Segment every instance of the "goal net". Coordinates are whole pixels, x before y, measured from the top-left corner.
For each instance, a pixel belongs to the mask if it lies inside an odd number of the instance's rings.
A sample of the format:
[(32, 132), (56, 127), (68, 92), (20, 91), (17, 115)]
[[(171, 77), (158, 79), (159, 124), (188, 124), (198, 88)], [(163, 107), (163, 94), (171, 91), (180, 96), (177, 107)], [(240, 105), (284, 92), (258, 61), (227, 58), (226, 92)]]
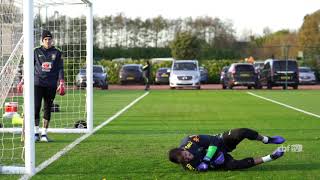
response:
[[(32, 4), (28, 6), (29, 11), (32, 11), (32, 18), (30, 22), (33, 22), (32, 32), (33, 40), (33, 47), (42, 46), (41, 37), (42, 30), (48, 30), (52, 33), (53, 37), (54, 46), (62, 51), (64, 63), (64, 67), (66, 91), (66, 95), (62, 96), (57, 95), (51, 108), (51, 118), (48, 133), (86, 133), (92, 131), (92, 86), (83, 86), (83, 82), (79, 87), (76, 79), (82, 69), (87, 71), (85, 80), (88, 84), (92, 84), (92, 72), (92, 12), (91, 3), (86, 0), (34, 0)], [(29, 173), (35, 170), (26, 170), (28, 163), (34, 164), (34, 159), (29, 157), (35, 150), (33, 141), (26, 146), (26, 140), (34, 139), (29, 136), (34, 136), (34, 132), (24, 133), (24, 126), (29, 123), (27, 118), (23, 118), (26, 113), (25, 105), (29, 103), (25, 93), (18, 93), (17, 88), (18, 83), (25, 77), (26, 64), (30, 63), (33, 64), (33, 60), (28, 59), (25, 55), (24, 43), (28, 43), (23, 25), (26, 18), (24, 13), (28, 11), (26, 5), (33, 1), (23, 0), (1, 0), (0, 9), (0, 115), (0, 173)], [(41, 108), (40, 115), (40, 129), (42, 124), (43, 108)], [(28, 84), (24, 84), (24, 88), (28, 88)]]

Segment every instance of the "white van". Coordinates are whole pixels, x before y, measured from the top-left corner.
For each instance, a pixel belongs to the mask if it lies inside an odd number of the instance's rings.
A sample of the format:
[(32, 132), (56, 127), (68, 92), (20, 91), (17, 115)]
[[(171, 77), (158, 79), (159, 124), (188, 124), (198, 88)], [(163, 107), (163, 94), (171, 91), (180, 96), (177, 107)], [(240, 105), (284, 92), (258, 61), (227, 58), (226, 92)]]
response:
[(200, 79), (200, 74), (198, 62), (197, 60), (174, 60), (171, 67), (169, 80), (170, 84), (170, 88), (173, 89), (179, 87), (190, 87), (194, 88), (199, 89), (201, 88)]

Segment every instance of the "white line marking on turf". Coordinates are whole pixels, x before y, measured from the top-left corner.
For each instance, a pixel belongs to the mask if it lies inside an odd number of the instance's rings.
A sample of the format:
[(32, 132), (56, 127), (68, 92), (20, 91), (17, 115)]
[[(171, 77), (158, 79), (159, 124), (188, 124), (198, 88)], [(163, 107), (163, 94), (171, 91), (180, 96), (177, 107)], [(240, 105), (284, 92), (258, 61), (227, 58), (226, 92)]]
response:
[(297, 111), (310, 115), (315, 117), (320, 118), (320, 115), (315, 114), (307, 111), (305, 111), (301, 109), (296, 108), (292, 106), (279, 102), (265, 97), (257, 95), (251, 92), (248, 92), (246, 93), (256, 97), (272, 102), (276, 104), (279, 104), (280, 105), (294, 110)]
[[(41, 171), (65, 154), (81, 142), (99, 130), (104, 126), (106, 125), (119, 116), (131, 107), (136, 103), (150, 93), (148, 92), (144, 93), (144, 94), (133, 101), (121, 110), (119, 111), (111, 117), (101, 124), (93, 129), (93, 131), (80, 137), (67, 146), (50, 158), (42, 163), (37, 167), (36, 166), (36, 171), (34, 175)], [(25, 180), (30, 178), (33, 177), (28, 175), (24, 175), (19, 179), (21, 180)]]

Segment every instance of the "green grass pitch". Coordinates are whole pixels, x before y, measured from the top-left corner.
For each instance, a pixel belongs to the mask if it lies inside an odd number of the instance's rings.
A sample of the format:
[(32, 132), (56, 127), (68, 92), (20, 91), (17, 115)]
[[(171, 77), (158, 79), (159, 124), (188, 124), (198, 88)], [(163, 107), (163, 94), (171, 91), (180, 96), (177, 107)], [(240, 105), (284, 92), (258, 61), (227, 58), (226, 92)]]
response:
[[(170, 91), (164, 90), (154, 90), (148, 95), (119, 117), (77, 146), (64, 156), (36, 175), (32, 179), (152, 179), (289, 179), (319, 179), (320, 165), (319, 153), (320, 134), (320, 119), (258, 98), (250, 95), (245, 91), (181, 90)], [(179, 145), (181, 139), (187, 135), (196, 134), (213, 134), (222, 132), (230, 128), (246, 127), (252, 128), (265, 135), (283, 135), (287, 140), (283, 146), (298, 144), (303, 146), (303, 152), (288, 152), (281, 159), (245, 170), (233, 171), (213, 171), (204, 173), (188, 172), (176, 165), (169, 162), (167, 155), (168, 150)], [(142, 91), (94, 91), (94, 114), (95, 126), (101, 123), (145, 92)], [(320, 115), (320, 109), (318, 103), (320, 96), (320, 91), (275, 91), (251, 91), (256, 94)], [(81, 135), (52, 134), (51, 137), (56, 141), (52, 143), (36, 143), (38, 165)], [(268, 145), (255, 141), (244, 140), (232, 154), (236, 158), (263, 156), (268, 154), (278, 147), (278, 145)], [(0, 179), (16, 179), (20, 176), (0, 175)]]

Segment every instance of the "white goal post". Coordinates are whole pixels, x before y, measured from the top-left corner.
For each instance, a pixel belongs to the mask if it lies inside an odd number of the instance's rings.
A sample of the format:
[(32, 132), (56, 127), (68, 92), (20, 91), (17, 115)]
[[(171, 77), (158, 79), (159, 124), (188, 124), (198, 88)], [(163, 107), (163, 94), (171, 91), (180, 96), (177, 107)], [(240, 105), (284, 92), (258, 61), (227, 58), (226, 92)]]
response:
[[(73, 69), (65, 69), (66, 76), (70, 81), (66, 81), (67, 91), (67, 96), (56, 98), (64, 110), (59, 114), (55, 115), (55, 118), (67, 116), (69, 119), (82, 117), (86, 124), (86, 128), (73, 128), (74, 121), (68, 123), (62, 122), (55, 124), (48, 129), (48, 132), (59, 133), (90, 133), (93, 129), (93, 22), (92, 3), (88, 0), (3, 0), (1, 3), (15, 4), (7, 9), (7, 4), (1, 4), (0, 9), (0, 23), (4, 23), (6, 16), (14, 17), (16, 12), (22, 16), (22, 31), (19, 35), (21, 36), (19, 42), (9, 41), (16, 46), (11, 51), (10, 58), (3, 55), (7, 48), (4, 43), (0, 44), (1, 64), (0, 63), (1, 76), (1, 80), (0, 103), (0, 131), (2, 147), (0, 150), (0, 173), (5, 174), (26, 174), (31, 175), (35, 174), (35, 159), (34, 118), (35, 120), (34, 109), (34, 47), (40, 43), (36, 42), (40, 39), (41, 30), (48, 29), (53, 33), (54, 38), (57, 47), (62, 49), (63, 54), (68, 54), (64, 56), (65, 64)], [(22, 62), (23, 62), (23, 76), (24, 80), (23, 95), (13, 100), (23, 104), (22, 110), (23, 116), (23, 125), (18, 127), (10, 127), (6, 126), (4, 121), (5, 102), (9, 102), (13, 99), (15, 95), (19, 96), (16, 92), (14, 79)], [(84, 13), (85, 19), (77, 18), (69, 18), (68, 15), (63, 15), (57, 20), (50, 21), (48, 7), (59, 6), (66, 11), (77, 11), (78, 9), (72, 9), (71, 6), (80, 6), (85, 9)], [(85, 90), (75, 88), (74, 77), (81, 69), (86, 69), (86, 83)], [(16, 134), (24, 134), (23, 140), (24, 144), (10, 147), (11, 148), (5, 149), (7, 135), (13, 142), (19, 139)], [(5, 33), (10, 33), (3, 24), (0, 24), (0, 37), (3, 38)], [(35, 16), (38, 11), (40, 15), (40, 8), (44, 9), (45, 13), (45, 20), (41, 19), (41, 15)], [(67, 32), (59, 32), (63, 30), (56, 28), (64, 24), (73, 26), (63, 29)], [(14, 162), (10, 165), (10, 159), (19, 159), (22, 163), (18, 164)], [(16, 2), (19, 7), (9, 15), (5, 14), (13, 9), (11, 7), (16, 7)], [(75, 39), (76, 36), (82, 36), (86, 37), (83, 39)], [(59, 12), (55, 10), (53, 16), (58, 16)], [(3, 79), (5, 71), (9, 79)], [(78, 112), (68, 112), (78, 108)], [(6, 154), (10, 154), (11, 158), (6, 158)], [(64, 20), (68, 21), (72, 19), (71, 23), (66, 23)], [(9, 37), (16, 36), (13, 32)], [(1, 85), (5, 81), (7, 85)], [(39, 20), (38, 25), (34, 22)], [(73, 30), (73, 32), (68, 30), (68, 28)], [(18, 158), (13, 158), (13, 156), (18, 156)], [(54, 24), (58, 21), (59, 25)], [(17, 28), (12, 26), (11, 29)], [(19, 153), (15, 152), (19, 149)]]

